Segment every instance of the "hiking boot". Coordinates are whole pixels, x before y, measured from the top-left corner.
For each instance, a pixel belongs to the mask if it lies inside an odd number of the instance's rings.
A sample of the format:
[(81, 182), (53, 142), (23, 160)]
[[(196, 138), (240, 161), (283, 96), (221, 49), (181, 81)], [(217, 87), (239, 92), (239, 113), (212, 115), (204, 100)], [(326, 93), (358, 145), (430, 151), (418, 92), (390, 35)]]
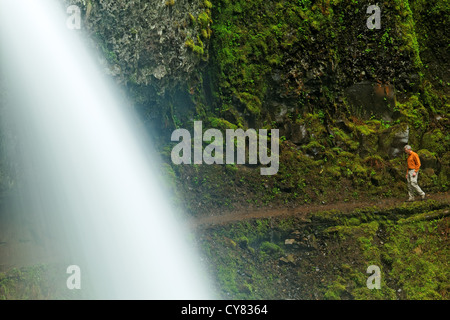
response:
[(426, 200), (426, 194), (425, 193), (421, 196), (421, 200)]
[(415, 199), (414, 198), (410, 198), (405, 201), (407, 202), (414, 202)]

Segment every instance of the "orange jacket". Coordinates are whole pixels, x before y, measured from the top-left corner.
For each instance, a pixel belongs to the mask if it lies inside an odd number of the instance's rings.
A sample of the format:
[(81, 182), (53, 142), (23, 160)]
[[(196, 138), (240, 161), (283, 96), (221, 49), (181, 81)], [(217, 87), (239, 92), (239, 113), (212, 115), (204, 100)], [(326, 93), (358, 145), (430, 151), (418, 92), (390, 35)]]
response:
[(407, 170), (415, 169), (415, 172), (418, 172), (421, 165), (421, 163), (418, 154), (412, 151), (411, 152), (407, 159)]

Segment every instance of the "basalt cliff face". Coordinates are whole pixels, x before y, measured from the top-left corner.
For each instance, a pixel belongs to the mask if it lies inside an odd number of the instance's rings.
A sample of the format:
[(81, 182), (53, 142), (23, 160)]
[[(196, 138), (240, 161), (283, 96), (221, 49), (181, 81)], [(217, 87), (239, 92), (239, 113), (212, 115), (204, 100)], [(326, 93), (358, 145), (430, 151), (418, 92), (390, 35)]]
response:
[[(122, 86), (156, 137), (170, 177), (185, 206), (196, 212), (213, 208), (230, 209), (237, 204), (256, 205), (343, 200), (364, 197), (385, 197), (404, 194), (404, 161), (402, 147), (410, 143), (423, 159), (421, 182), (429, 192), (448, 190), (450, 150), (448, 93), (450, 88), (448, 46), (449, 4), (445, 1), (396, 0), (378, 3), (375, 11), (370, 0), (354, 1), (327, 0), (275, 1), (181, 0), (137, 1), (72, 0), (63, 2), (67, 6), (73, 3), (81, 8), (82, 30), (88, 34), (108, 73)], [(203, 128), (228, 129), (280, 129), (280, 171), (272, 177), (261, 177), (253, 166), (176, 166), (170, 162), (171, 134), (175, 128), (193, 129), (193, 120), (203, 120)], [(372, 28), (375, 18), (379, 18), (379, 27)]]
[(110, 75), (128, 91), (128, 95), (136, 106), (154, 126), (158, 127), (157, 132), (169, 126), (173, 128), (173, 117), (170, 111), (174, 95), (186, 95), (189, 91), (189, 83), (198, 77), (199, 67), (208, 57), (209, 38), (211, 34), (211, 6), (209, 2), (181, 0), (142, 1), (64, 0), (63, 5), (67, 7), (74, 5), (80, 9), (81, 17), (81, 32), (88, 35), (91, 46), (96, 49), (106, 74)]

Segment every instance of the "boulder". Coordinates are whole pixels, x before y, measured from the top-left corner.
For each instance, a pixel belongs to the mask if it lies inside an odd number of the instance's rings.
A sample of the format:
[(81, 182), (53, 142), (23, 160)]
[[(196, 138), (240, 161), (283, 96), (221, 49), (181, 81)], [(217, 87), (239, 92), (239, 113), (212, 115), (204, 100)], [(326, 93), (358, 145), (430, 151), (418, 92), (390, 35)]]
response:
[(285, 239), (285, 245), (293, 245), (295, 243), (295, 239)]
[(399, 124), (394, 126), (390, 127), (381, 133), (379, 141), (379, 152), (385, 152), (391, 158), (395, 158), (401, 156), (403, 153), (403, 149), (406, 144), (408, 144), (410, 133), (409, 125)]
[(282, 257), (279, 259), (280, 263), (286, 264), (290, 264), (295, 265), (295, 259), (293, 254), (289, 254), (285, 257)]
[(362, 81), (364, 82), (357, 83), (349, 87), (345, 91), (345, 95), (350, 106), (352, 113), (358, 117), (368, 120), (373, 116), (379, 119), (382, 119), (386, 121), (392, 121), (394, 116), (395, 96), (394, 87), (389, 84), (383, 84), (378, 82)]
[(421, 163), (421, 169), (431, 168), (432, 169), (436, 171), (440, 170), (440, 163), (436, 157), (433, 153), (425, 149), (422, 149), (416, 152), (419, 156)]
[(310, 139), (310, 137), (307, 130), (305, 125), (297, 123), (289, 124), (290, 130), (290, 140), (295, 144), (299, 145), (308, 143)]

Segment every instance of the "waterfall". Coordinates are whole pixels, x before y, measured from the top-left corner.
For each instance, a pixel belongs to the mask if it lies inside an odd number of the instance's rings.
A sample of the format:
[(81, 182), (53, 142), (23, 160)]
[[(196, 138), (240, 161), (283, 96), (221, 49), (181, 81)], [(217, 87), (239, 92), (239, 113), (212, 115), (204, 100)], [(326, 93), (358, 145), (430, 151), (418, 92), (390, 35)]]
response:
[(200, 261), (200, 257), (180, 216), (170, 203), (159, 174), (161, 164), (139, 124), (139, 120), (114, 83), (106, 78), (80, 32), (68, 29), (66, 25), (67, 15), (55, 1), (39, 0), (0, 0), (0, 71), (6, 94), (2, 94), (2, 122), (13, 135), (12, 157), (20, 169), (17, 180), (21, 214), (27, 215), (58, 247), (68, 264), (78, 266), (80, 271), (81, 290), (92, 290), (88, 296), (100, 299), (208, 299), (212, 297), (210, 281)]

